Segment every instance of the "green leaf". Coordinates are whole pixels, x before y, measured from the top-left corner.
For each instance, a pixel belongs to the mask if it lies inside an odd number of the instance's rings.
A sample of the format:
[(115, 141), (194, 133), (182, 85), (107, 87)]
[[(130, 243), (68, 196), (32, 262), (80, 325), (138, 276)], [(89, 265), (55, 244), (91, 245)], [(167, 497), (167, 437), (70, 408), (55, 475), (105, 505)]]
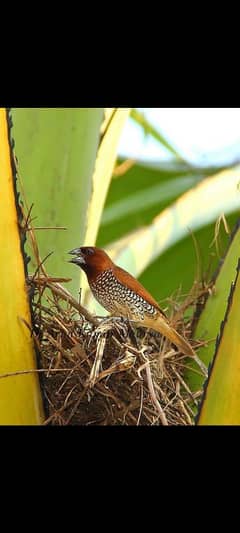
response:
[(173, 155), (179, 159), (183, 160), (183, 159), (179, 153), (166, 139), (145, 117), (144, 114), (135, 109), (132, 109), (131, 114), (131, 118), (139, 125), (143, 128), (145, 133), (150, 135), (154, 138), (163, 146)]
[[(207, 366), (212, 361), (215, 345), (217, 335), (219, 331), (221, 323), (225, 314), (227, 306), (227, 300), (231, 283), (234, 281), (236, 273), (236, 265), (238, 260), (240, 247), (240, 234), (239, 223), (233, 234), (225, 258), (221, 261), (217, 276), (215, 280), (214, 287), (207, 300), (199, 318), (197, 326), (194, 334), (194, 338), (199, 340), (208, 341), (206, 345), (199, 348), (198, 353), (199, 356)], [(186, 374), (188, 382), (192, 390), (199, 390), (203, 384), (203, 380), (201, 376), (192, 372)]]
[(228, 305), (224, 321), (221, 327), (220, 338), (217, 344), (216, 351), (201, 407), (198, 422), (199, 425), (240, 425), (240, 396), (239, 392), (240, 388), (240, 330), (239, 326), (240, 318), (239, 306), (240, 296), (240, 275), (239, 277), (240, 262), (239, 262), (235, 281), (232, 286), (228, 300)]
[(84, 243), (87, 245), (94, 245), (96, 241), (98, 231), (103, 209), (111, 179), (117, 155), (118, 146), (121, 133), (130, 112), (130, 109), (123, 109), (116, 109), (115, 112), (111, 117), (111, 119), (105, 132), (98, 151), (92, 183), (92, 191), (87, 213), (87, 228)]
[(159, 206), (159, 201), (166, 202), (184, 192), (199, 182), (200, 178), (195, 176), (191, 177), (180, 177), (177, 179), (170, 179), (166, 182), (157, 184), (157, 185), (141, 190), (132, 194), (121, 200), (115, 202), (108, 206), (104, 211), (101, 223), (102, 227), (108, 224), (116, 223), (116, 220), (137, 213), (142, 210), (146, 210), (154, 206)]
[[(190, 230), (195, 232), (199, 229), (214, 222), (224, 212), (225, 214), (234, 212), (239, 208), (238, 185), (240, 178), (239, 168), (228, 171), (224, 171), (212, 177), (206, 178), (199, 183), (199, 184), (177, 199), (177, 201), (163, 210), (153, 221), (150, 225), (140, 228), (105, 247), (115, 262), (130, 272), (137, 277), (162, 254), (185, 237), (190, 235)], [(175, 270), (179, 273), (178, 256), (174, 260)], [(191, 249), (192, 259), (195, 260), (194, 246), (192, 245)], [(159, 278), (159, 291), (160, 290), (163, 278)], [(89, 294), (85, 301), (89, 303), (91, 299)], [(127, 225), (129, 217), (123, 222)], [(157, 291), (155, 297), (160, 293)], [(178, 252), (181, 254), (181, 247)], [(115, 180), (121, 182), (121, 180)]]
[(146, 169), (158, 171), (164, 176), (186, 176), (190, 175), (197, 176), (208, 176), (213, 175), (224, 170), (228, 170), (234, 168), (238, 166), (240, 161), (238, 159), (227, 164), (215, 165), (201, 165), (193, 164), (176, 160), (164, 161), (147, 161), (139, 160), (137, 164)]
[(204, 176), (209, 176), (216, 172), (216, 167), (204, 167), (196, 168), (180, 163), (174, 165), (170, 162), (167, 164), (157, 165), (153, 162), (139, 162), (130, 167), (124, 174), (119, 177), (112, 179), (106, 201), (97, 240), (97, 245), (103, 247), (114, 241), (117, 241), (128, 233), (138, 229), (145, 225), (149, 225), (156, 216), (183, 192), (191, 188), (204, 178)]
[[(215, 246), (211, 246), (214, 237), (215, 223), (212, 223), (194, 232), (194, 239), (197, 244), (197, 254), (195, 247), (192, 234), (191, 233), (168, 249), (146, 268), (144, 272), (140, 275), (139, 280), (150, 292), (161, 305), (167, 306), (166, 299), (171, 298), (177, 300), (189, 294), (194, 282), (203, 280), (209, 281), (217, 267), (219, 262), (219, 256)], [(228, 236), (222, 226), (219, 233), (220, 246), (220, 255), (223, 256), (228, 244)], [(238, 217), (238, 212), (227, 216), (228, 227), (233, 228)], [(191, 371), (191, 378), (193, 373)]]
[[(83, 244), (88, 246), (95, 245), (96, 240), (103, 209), (113, 172), (114, 167), (116, 160), (119, 141), (122, 130), (130, 112), (130, 109), (121, 108), (123, 109), (116, 109), (115, 112), (110, 115), (110, 119), (102, 137), (97, 156), (92, 182), (92, 189), (86, 216), (87, 226)], [(88, 286), (84, 273), (80, 270), (80, 279), (81, 293), (83, 298)]]
[(148, 265), (152, 262), (162, 253), (189, 233), (190, 230), (194, 231), (214, 221), (223, 213), (227, 214), (236, 211), (239, 207), (239, 197), (238, 184), (240, 180), (240, 170), (238, 166), (238, 169), (221, 172), (213, 177), (205, 179), (196, 186), (181, 196), (178, 200), (163, 211), (153, 220), (152, 224), (129, 235), (109, 246), (108, 250), (115, 261), (128, 270), (136, 277), (140, 275)]
[[(0, 222), (1, 229), (0, 234), (0, 248), (2, 256), (0, 263), (0, 276), (1, 280), (0, 291), (0, 336), (1, 340), (0, 347), (0, 425), (31, 425), (40, 424), (43, 419), (43, 409), (37, 373), (33, 373), (36, 368), (35, 354), (31, 332), (31, 316), (25, 281), (24, 259), (19, 230), (20, 219), (16, 207), (18, 203), (11, 160), (11, 149), (9, 143), (9, 134), (5, 109), (0, 109), (0, 195), (1, 199)], [(3, 375), (32, 370), (32, 373), (3, 377)]]
[[(39, 227), (67, 227), (66, 231), (53, 229), (37, 231), (37, 237), (41, 258), (53, 251), (53, 255), (47, 260), (46, 267), (49, 274), (56, 276), (64, 276), (69, 277), (69, 266), (66, 261), (66, 252), (84, 241), (87, 228), (87, 212), (92, 192), (93, 185), (92, 180), (100, 133), (100, 128), (103, 117), (103, 109), (29, 109), (19, 108), (13, 110), (13, 134), (20, 175), (28, 205), (34, 204), (31, 215), (36, 218), (33, 225)], [(79, 273), (76, 268), (71, 273), (73, 279), (68, 288), (77, 290), (79, 286)], [(32, 262), (32, 268), (37, 267)]]

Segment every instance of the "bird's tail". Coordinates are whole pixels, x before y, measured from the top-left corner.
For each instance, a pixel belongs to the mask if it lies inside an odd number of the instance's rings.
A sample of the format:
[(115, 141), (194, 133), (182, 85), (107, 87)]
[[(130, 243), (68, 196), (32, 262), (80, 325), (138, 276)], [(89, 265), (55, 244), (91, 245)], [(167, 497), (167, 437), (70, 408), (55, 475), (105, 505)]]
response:
[(192, 356), (196, 355), (193, 349), (187, 340), (178, 333), (168, 322), (165, 317), (159, 316), (153, 320), (153, 317), (148, 317), (144, 316), (144, 324), (139, 323), (140, 326), (148, 327), (158, 332), (164, 336), (168, 339), (174, 344), (186, 355)]
[[(156, 324), (156, 330), (166, 337), (182, 351), (185, 355), (194, 356), (195, 354), (194, 350), (193, 349), (187, 340), (182, 336), (170, 325), (165, 320), (160, 317), (158, 317), (154, 324), (155, 326)], [(151, 328), (152, 326), (153, 328), (153, 322), (152, 324)]]
[(198, 357), (188, 341), (182, 336), (168, 323), (164, 317), (158, 316), (154, 322), (150, 317), (148, 325), (148, 320), (145, 316), (144, 325), (157, 331), (167, 338), (181, 350), (184, 354), (189, 356), (193, 358), (199, 366), (205, 375), (207, 376), (207, 369), (203, 362)]

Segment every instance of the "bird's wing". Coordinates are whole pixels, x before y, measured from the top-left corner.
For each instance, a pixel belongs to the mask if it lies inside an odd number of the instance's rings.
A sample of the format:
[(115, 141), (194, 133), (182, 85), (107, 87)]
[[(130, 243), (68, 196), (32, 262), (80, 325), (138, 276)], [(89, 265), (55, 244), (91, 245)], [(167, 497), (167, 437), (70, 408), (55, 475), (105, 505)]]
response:
[(130, 289), (134, 291), (143, 298), (150, 304), (152, 305), (160, 311), (162, 315), (163, 315), (167, 318), (165, 314), (159, 306), (155, 299), (151, 296), (151, 295), (133, 276), (123, 269), (121, 267), (115, 266), (114, 268), (114, 272), (116, 276), (119, 281)]

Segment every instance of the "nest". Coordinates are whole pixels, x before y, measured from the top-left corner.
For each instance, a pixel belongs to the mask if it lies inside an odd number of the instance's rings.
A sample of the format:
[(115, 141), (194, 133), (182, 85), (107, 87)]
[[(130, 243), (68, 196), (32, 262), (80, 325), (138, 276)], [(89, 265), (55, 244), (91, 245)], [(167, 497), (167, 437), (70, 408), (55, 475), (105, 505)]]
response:
[[(156, 332), (142, 328), (137, 328), (129, 320), (118, 318), (95, 318), (76, 301), (60, 283), (62, 280), (40, 275), (28, 279), (33, 302), (33, 334), (38, 350), (38, 368), (45, 407), (46, 417), (44, 424), (63, 425), (193, 425), (198, 404), (202, 391), (192, 392), (184, 380), (184, 371), (189, 368), (191, 372), (202, 373), (202, 365), (197, 358), (197, 365)], [(182, 303), (171, 302), (173, 311), (172, 322), (179, 332), (187, 338), (192, 335), (193, 319), (184, 320), (183, 315), (188, 307), (197, 306), (209, 289), (200, 287), (195, 282), (194, 289)], [(194, 348), (201, 344), (195, 342)]]

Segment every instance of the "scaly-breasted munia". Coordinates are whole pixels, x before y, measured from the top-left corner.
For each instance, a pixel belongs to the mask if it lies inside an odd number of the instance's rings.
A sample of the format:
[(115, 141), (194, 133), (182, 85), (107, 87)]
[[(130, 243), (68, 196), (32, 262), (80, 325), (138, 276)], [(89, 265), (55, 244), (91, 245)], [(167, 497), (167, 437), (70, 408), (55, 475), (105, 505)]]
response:
[(167, 338), (185, 354), (191, 356), (196, 356), (188, 341), (179, 334), (170, 324), (168, 319), (157, 303), (151, 295), (135, 278), (123, 269), (114, 264), (107, 254), (101, 249), (94, 247), (80, 247), (68, 252), (75, 256), (70, 262), (78, 265), (83, 269), (87, 276), (89, 285), (92, 292), (97, 301), (108, 311), (112, 314), (119, 316), (127, 317), (141, 327), (151, 328), (157, 331)]

